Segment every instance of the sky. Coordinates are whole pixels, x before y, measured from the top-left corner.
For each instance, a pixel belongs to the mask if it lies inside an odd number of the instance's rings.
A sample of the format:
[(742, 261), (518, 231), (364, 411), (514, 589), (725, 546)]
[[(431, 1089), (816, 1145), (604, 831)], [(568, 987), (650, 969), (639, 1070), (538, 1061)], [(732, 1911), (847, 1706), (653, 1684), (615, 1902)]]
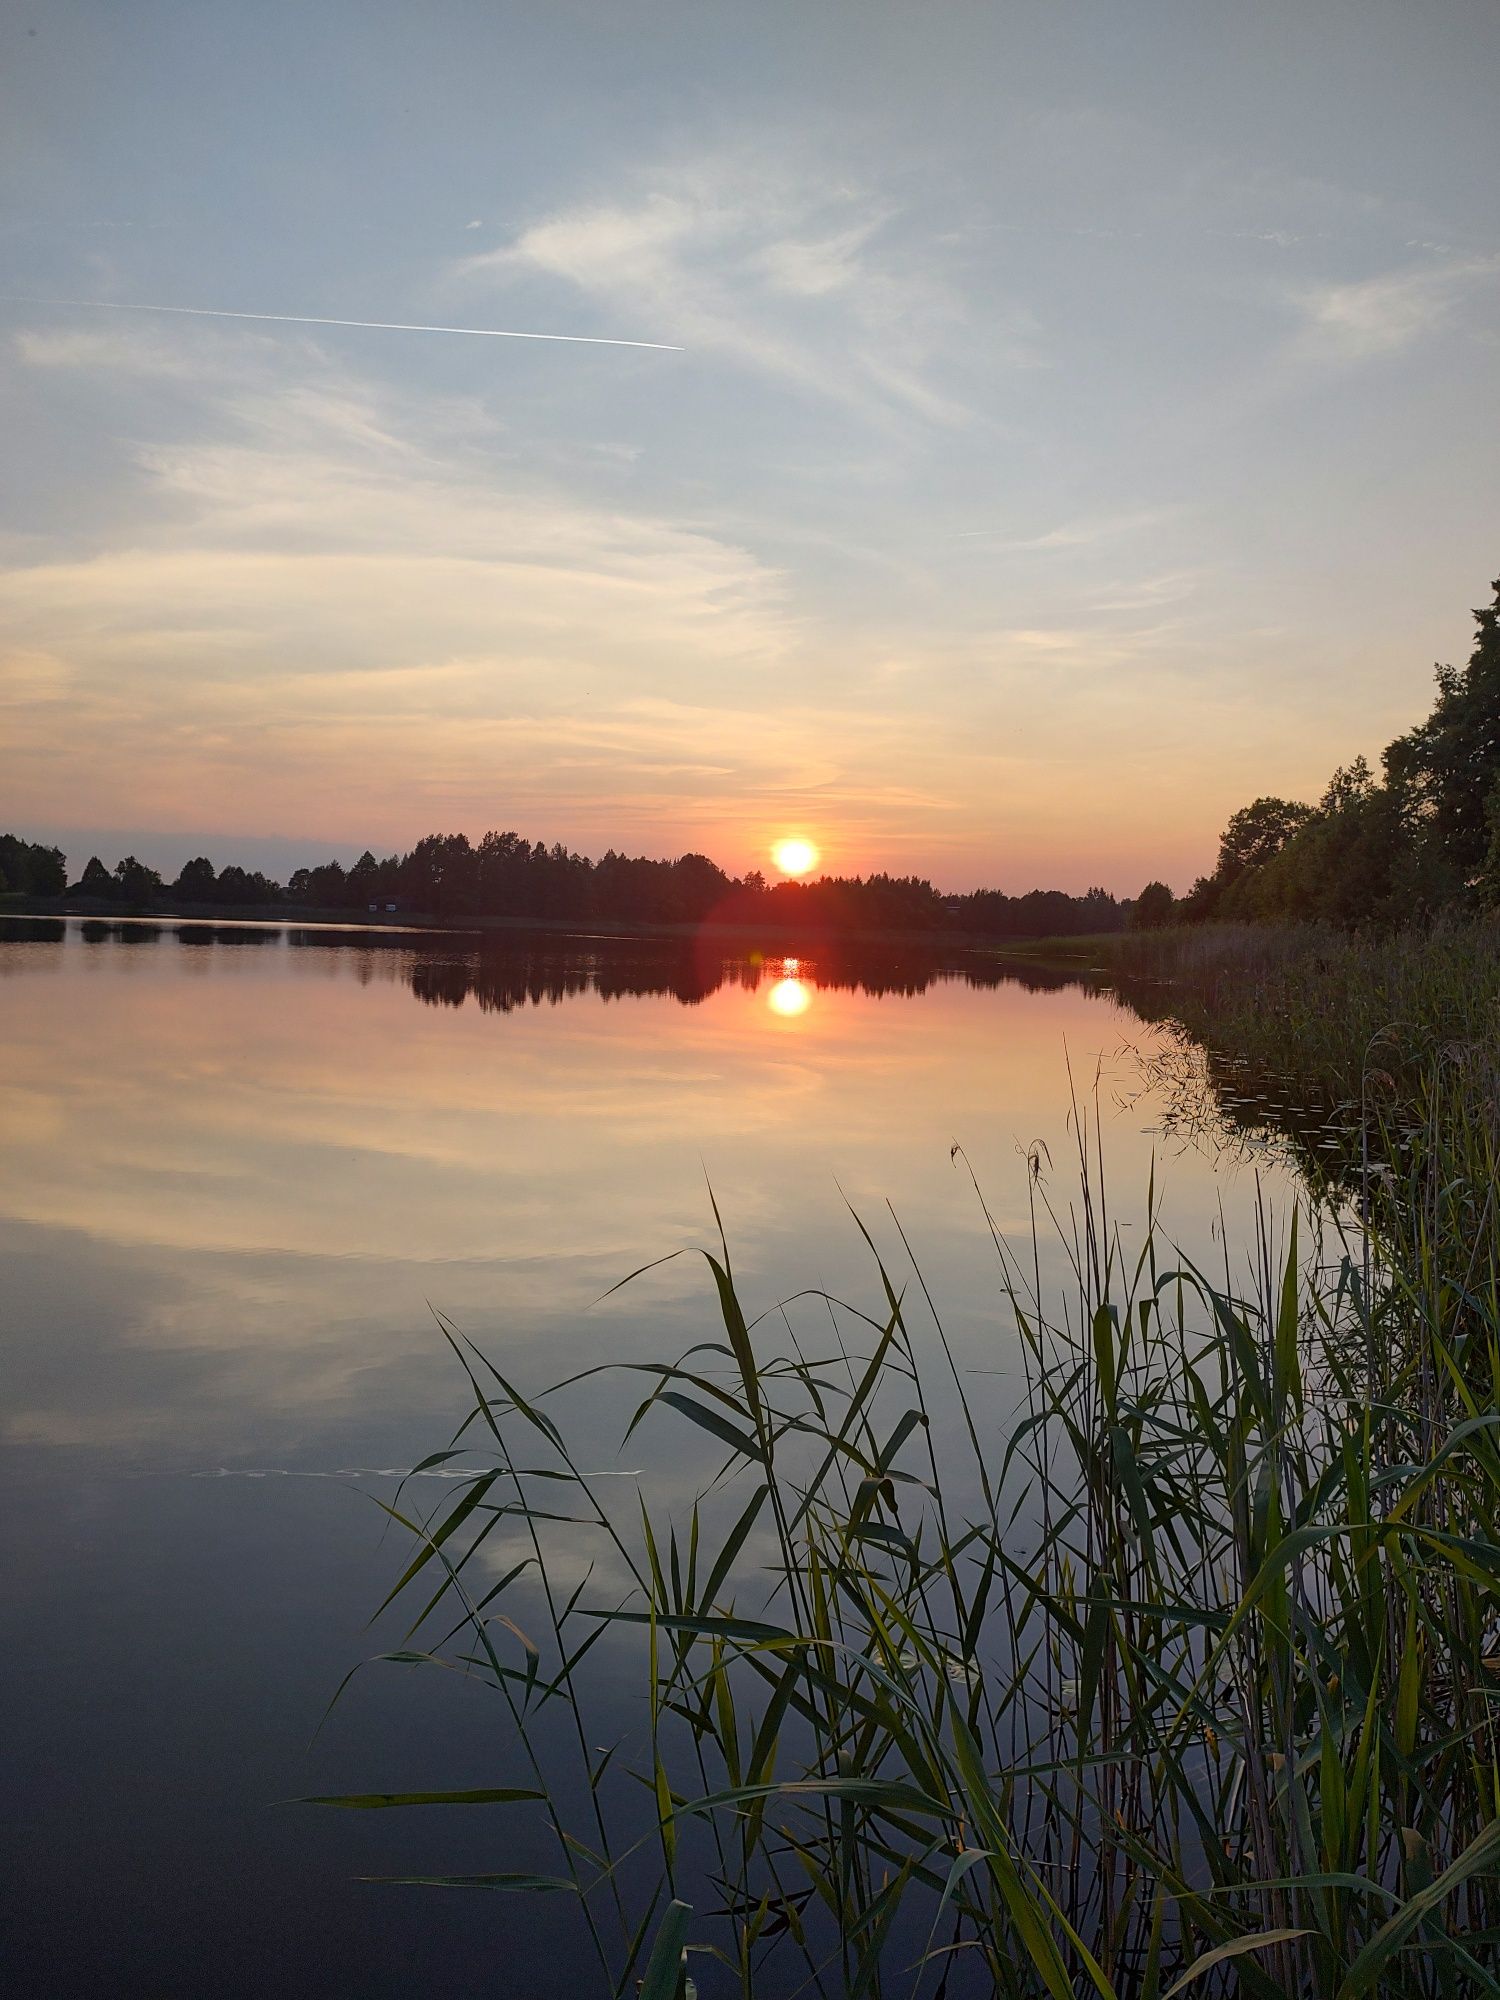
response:
[[(126, 847), (170, 870), (195, 851), (273, 869), (406, 846), (426, 831), (509, 828), (585, 851), (706, 852), (739, 873), (786, 833), (812, 838), (833, 870), (919, 872), (950, 888), (1190, 884), (1231, 811), (1262, 792), (1315, 798), (1335, 765), (1378, 749), (1427, 710), (1434, 660), (1463, 658), (1500, 559), (1500, 44), (1494, 0), (969, 4), (402, 0), (0, 2), (0, 825), (111, 861)], [(536, 341), (123, 310), (128, 305), (588, 336)]]

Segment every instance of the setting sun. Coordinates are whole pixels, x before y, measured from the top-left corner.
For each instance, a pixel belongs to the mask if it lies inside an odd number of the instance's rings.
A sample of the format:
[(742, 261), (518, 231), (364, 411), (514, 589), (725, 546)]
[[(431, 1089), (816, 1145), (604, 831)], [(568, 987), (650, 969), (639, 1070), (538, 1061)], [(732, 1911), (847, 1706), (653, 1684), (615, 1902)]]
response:
[(771, 852), (776, 867), (786, 876), (800, 876), (809, 873), (817, 864), (819, 857), (818, 848), (811, 842), (803, 837), (780, 839), (773, 844)]

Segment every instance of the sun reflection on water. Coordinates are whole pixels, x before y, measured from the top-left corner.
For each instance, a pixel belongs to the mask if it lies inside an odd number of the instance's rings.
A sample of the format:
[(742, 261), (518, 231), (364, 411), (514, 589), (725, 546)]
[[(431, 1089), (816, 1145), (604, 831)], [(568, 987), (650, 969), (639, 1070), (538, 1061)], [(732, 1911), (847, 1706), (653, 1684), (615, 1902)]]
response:
[(779, 980), (769, 991), (768, 1004), (772, 1012), (783, 1018), (794, 1018), (805, 1013), (811, 1004), (812, 995), (810, 986), (799, 977), (787, 976)]

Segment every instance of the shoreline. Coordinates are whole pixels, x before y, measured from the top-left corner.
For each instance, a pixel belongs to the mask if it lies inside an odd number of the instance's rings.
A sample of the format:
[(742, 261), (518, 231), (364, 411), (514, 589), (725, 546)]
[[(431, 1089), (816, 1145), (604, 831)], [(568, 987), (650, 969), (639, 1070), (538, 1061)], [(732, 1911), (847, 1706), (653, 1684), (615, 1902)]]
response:
[(784, 925), (701, 922), (651, 923), (625, 919), (510, 916), (473, 916), (459, 920), (425, 912), (372, 912), (362, 917), (348, 910), (279, 905), (220, 906), (201, 904), (127, 907), (100, 899), (72, 897), (58, 899), (18, 896), (0, 898), (0, 917), (280, 928), (316, 928), (361, 933), (385, 932), (483, 939), (487, 934), (530, 933), (623, 940), (692, 941), (858, 948), (862, 946), (944, 949), (1030, 959), (1090, 961), (1106, 947), (1107, 936), (1018, 938), (963, 931), (828, 930)]

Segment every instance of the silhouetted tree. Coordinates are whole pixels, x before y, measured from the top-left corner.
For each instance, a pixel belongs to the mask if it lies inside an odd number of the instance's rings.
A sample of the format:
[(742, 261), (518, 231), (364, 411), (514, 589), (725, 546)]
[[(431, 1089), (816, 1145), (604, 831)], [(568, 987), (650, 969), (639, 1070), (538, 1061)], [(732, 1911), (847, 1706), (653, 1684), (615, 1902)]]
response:
[(1074, 936), (1109, 933), (1120, 930), (1124, 916), (1118, 900), (1102, 888), (1092, 888), (1080, 897), (1058, 890), (1034, 890), (1017, 897), (993, 890), (979, 890), (969, 895), (947, 899), (946, 906), (950, 927), (962, 931), (1013, 937)]
[(141, 862), (132, 854), (118, 862), (114, 874), (116, 890), (121, 900), (133, 904), (144, 903), (161, 896), (164, 887), (159, 872)]
[(1262, 867), (1274, 857), (1309, 816), (1311, 809), (1304, 804), (1264, 795), (1232, 815), (1221, 837), (1216, 875), (1225, 882), (1236, 879), (1247, 870)]
[(1500, 585), (1496, 581), (1494, 602), (1473, 612), (1479, 632), (1466, 668), (1437, 667), (1437, 696), (1429, 717), (1386, 747), (1378, 780), (1362, 755), (1336, 770), (1315, 809), (1265, 796), (1234, 815), (1225, 829), (1214, 874), (1199, 879), (1177, 909), (1190, 921), (1209, 917), (1279, 921), (1318, 919), (1347, 924), (1403, 920), (1458, 905), (1500, 907)]
[(1216, 867), (1212, 876), (1199, 878), (1182, 902), (1181, 915), (1192, 923), (1212, 918), (1249, 915), (1255, 877), (1277, 856), (1312, 813), (1308, 805), (1264, 795), (1232, 815), (1221, 836)]
[(341, 909), (348, 905), (347, 877), (341, 865), (335, 860), (312, 869), (304, 867), (294, 871), (287, 884), (286, 895), (290, 901), (312, 908)]
[(12, 892), (41, 897), (62, 896), (66, 891), (66, 862), (62, 850), (39, 843), (30, 843), (12, 834), (0, 835), (0, 869)]
[(1136, 899), (1129, 916), (1129, 927), (1136, 930), (1155, 929), (1163, 927), (1171, 922), (1176, 904), (1172, 890), (1161, 881), (1153, 880), (1144, 887)]
[(1334, 772), (1318, 805), (1267, 863), (1242, 875), (1223, 900), (1221, 914), (1278, 921), (1320, 919), (1349, 925), (1410, 912), (1415, 894), (1412, 842), (1399, 796), (1392, 788), (1376, 784), (1364, 757)]
[(172, 887), (171, 893), (179, 900), (187, 902), (212, 902), (215, 896), (216, 872), (211, 861), (204, 857), (198, 857), (185, 863)]
[(55, 847), (33, 845), (30, 851), (30, 893), (42, 896), (62, 896), (66, 890), (66, 863), (63, 851)]
[(361, 905), (377, 900), (381, 886), (380, 867), (372, 853), (367, 848), (347, 873), (344, 886), (345, 897), (349, 906), (357, 909)]
[(232, 907), (263, 906), (280, 901), (284, 893), (280, 885), (270, 880), (258, 871), (247, 871), (231, 863), (220, 872), (214, 890), (215, 899), (221, 904)]
[(1490, 805), (1500, 771), (1500, 579), (1496, 579), (1494, 603), (1473, 611), (1479, 634), (1466, 668), (1436, 667), (1438, 695), (1428, 720), (1389, 745), (1384, 755), (1387, 778), (1395, 787), (1410, 787), (1425, 836), (1462, 885), (1476, 884), (1489, 854), (1492, 837)]
[(418, 909), (445, 915), (464, 914), (474, 909), (478, 879), (477, 857), (466, 835), (426, 835), (399, 866), (400, 893)]

